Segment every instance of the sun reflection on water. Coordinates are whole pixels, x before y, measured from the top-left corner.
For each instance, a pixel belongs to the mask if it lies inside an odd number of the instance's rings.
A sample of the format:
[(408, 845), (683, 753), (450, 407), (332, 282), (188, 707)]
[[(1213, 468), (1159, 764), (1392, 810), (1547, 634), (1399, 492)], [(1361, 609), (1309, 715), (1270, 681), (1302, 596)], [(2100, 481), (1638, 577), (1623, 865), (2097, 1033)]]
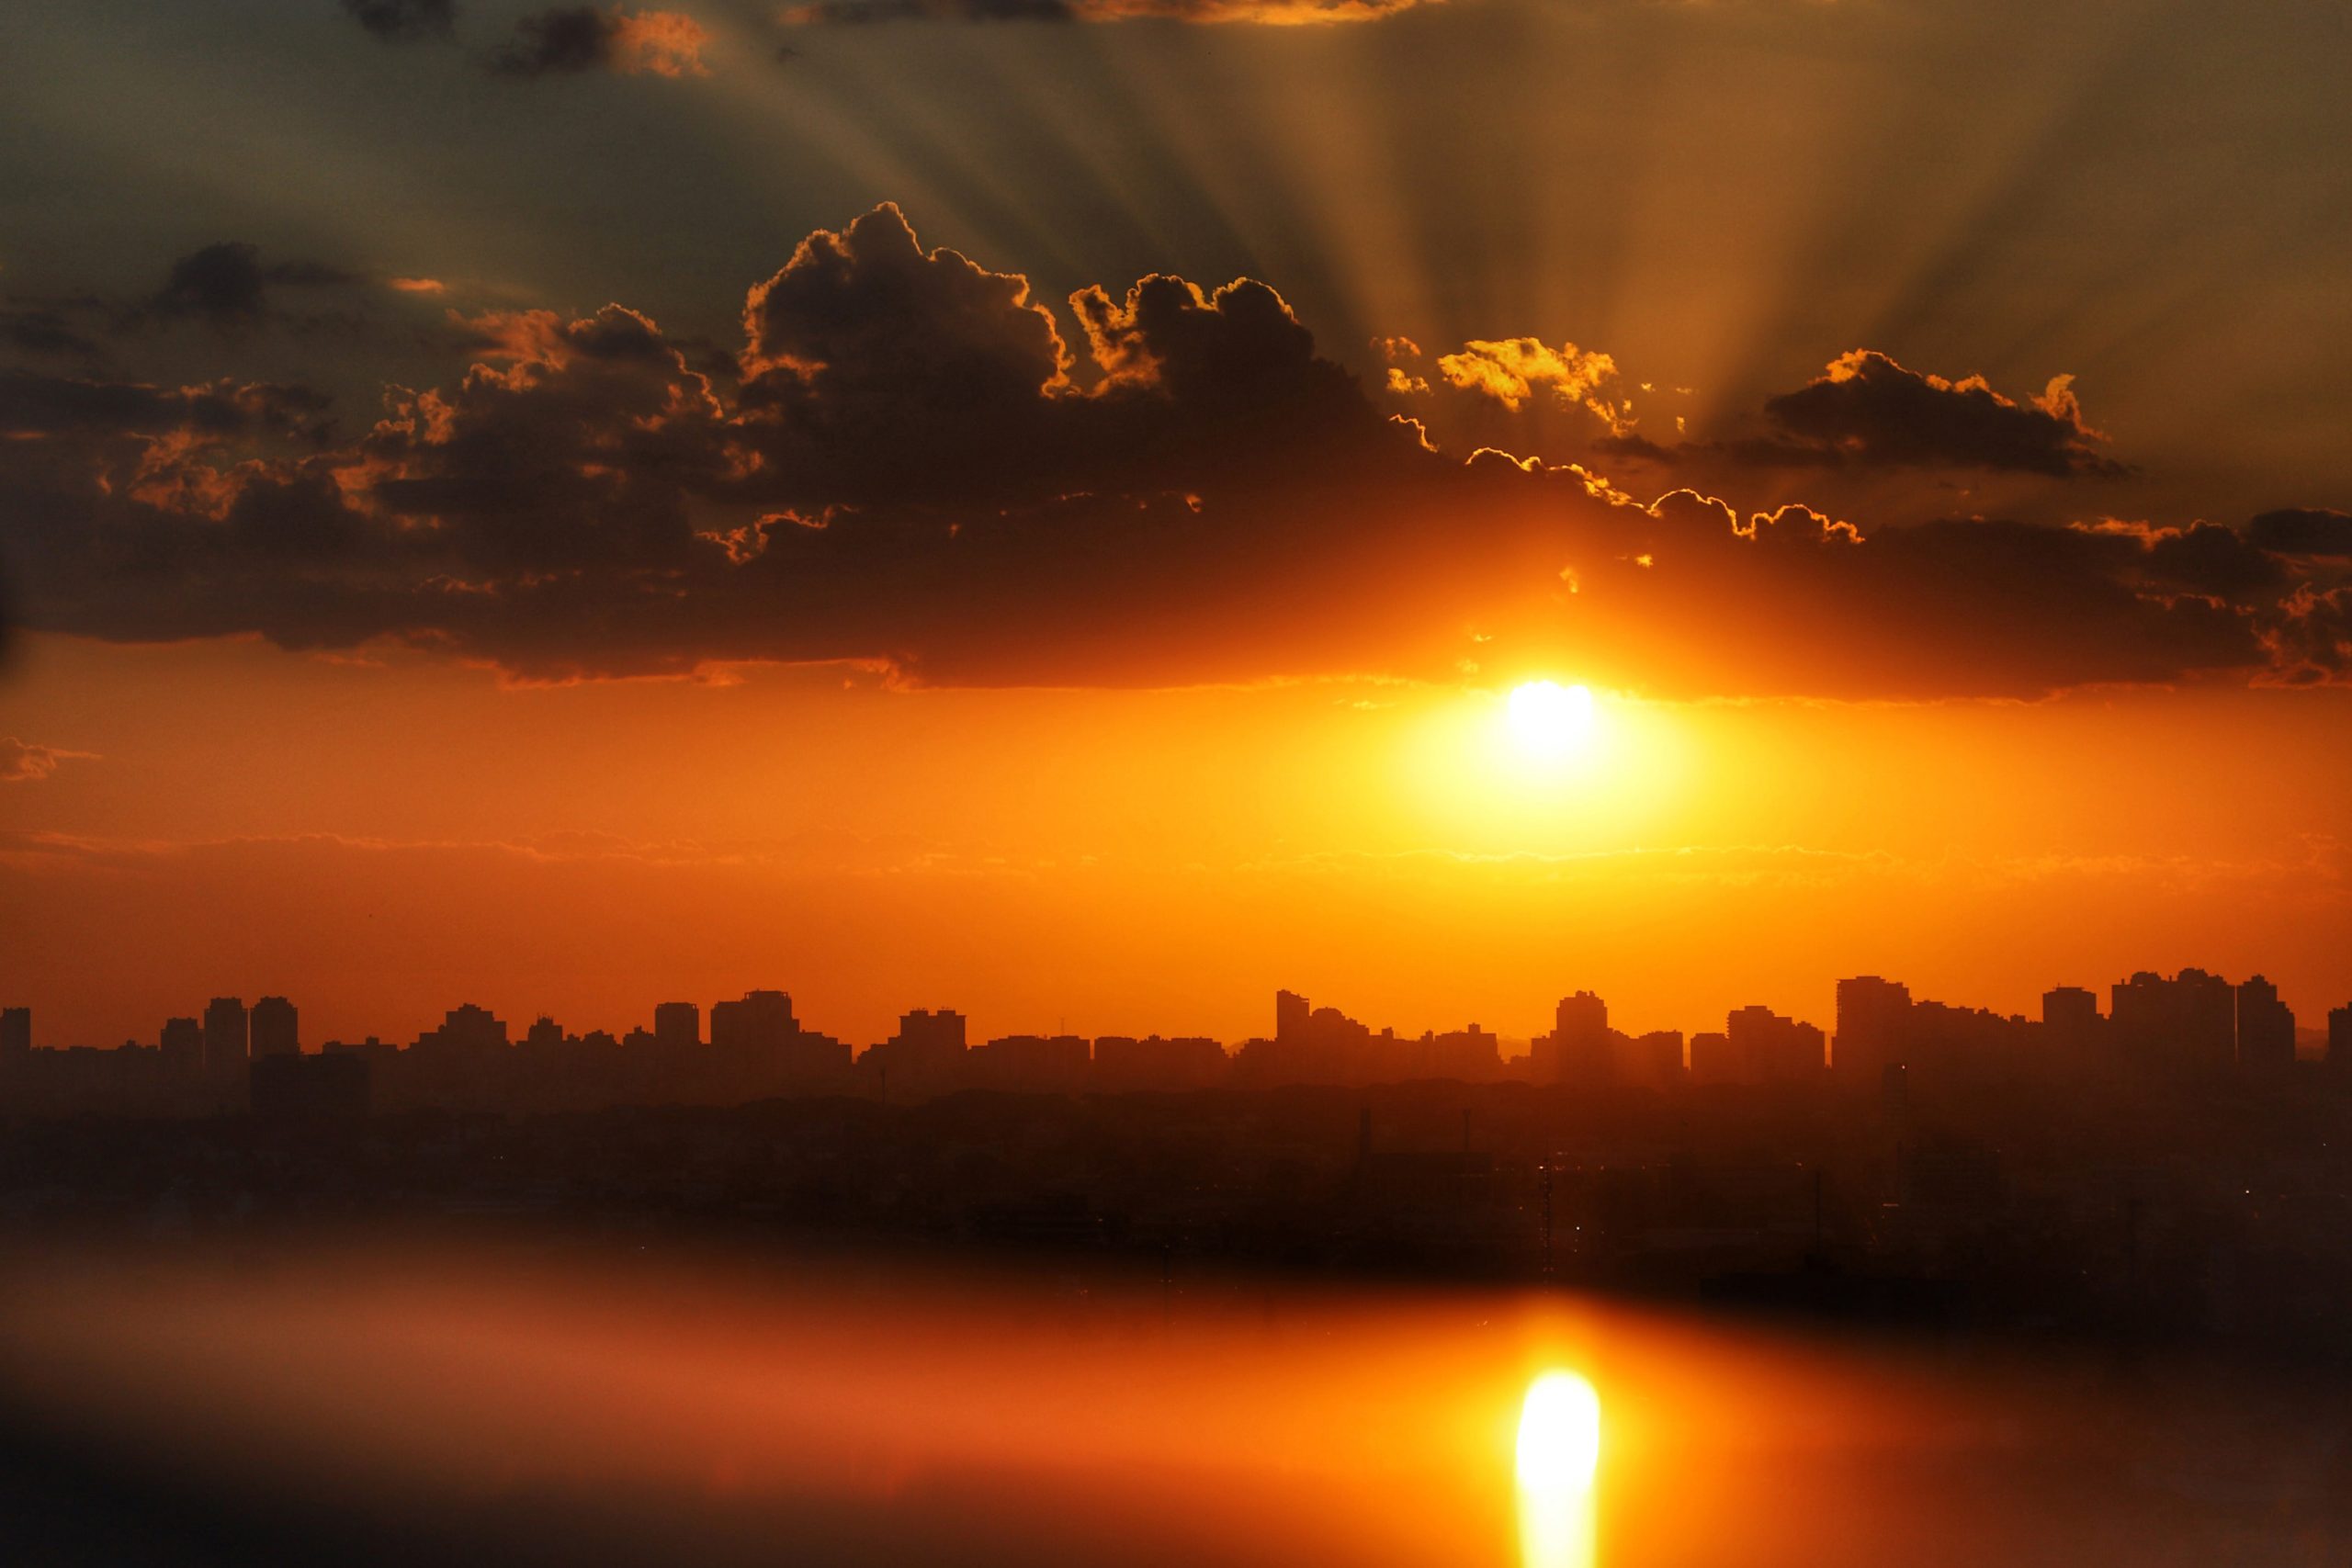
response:
[(1550, 1371), (1538, 1378), (1527, 1392), (1519, 1429), (1516, 1461), (1522, 1568), (1591, 1568), (1595, 1561), (1594, 1485), (1601, 1445), (1600, 1404), (1590, 1383), (1574, 1372)]

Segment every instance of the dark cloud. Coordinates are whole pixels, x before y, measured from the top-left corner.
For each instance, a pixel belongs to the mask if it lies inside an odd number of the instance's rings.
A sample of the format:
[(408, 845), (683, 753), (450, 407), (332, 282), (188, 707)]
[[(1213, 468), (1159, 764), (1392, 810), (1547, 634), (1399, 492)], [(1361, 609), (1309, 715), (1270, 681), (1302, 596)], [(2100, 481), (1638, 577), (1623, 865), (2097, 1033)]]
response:
[(1599, 456), (1657, 467), (1671, 467), (1676, 459), (1675, 452), (1635, 431), (1627, 431), (1623, 434), (1599, 437), (1590, 442), (1591, 450)]
[(0, 342), (20, 354), (35, 357), (94, 362), (102, 356), (97, 344), (56, 310), (46, 308), (13, 309), (0, 310)]
[(2290, 556), (2352, 557), (2352, 513), (2327, 509), (2285, 509), (2260, 513), (2249, 522), (2247, 533), (2252, 543), (2264, 549)]
[(554, 8), (517, 20), (514, 38), (493, 55), (491, 68), (499, 74), (528, 78), (551, 73), (575, 73), (607, 68), (612, 62), (616, 27), (614, 17), (592, 6)]
[(785, 14), (786, 24), (799, 26), (852, 26), (922, 20), (1067, 22), (1079, 19), (1070, 0), (819, 0), (815, 3), (789, 7)]
[(705, 73), (699, 54), (709, 35), (690, 17), (682, 13), (583, 6), (553, 7), (518, 19), (513, 38), (492, 55), (489, 64), (494, 74), (518, 79), (605, 72), (674, 76)]
[(374, 37), (389, 41), (408, 41), (423, 39), (447, 39), (454, 36), (456, 14), (455, 0), (341, 0), (345, 10)]
[(330, 400), (322, 394), (301, 385), (222, 381), (206, 386), (167, 388), (16, 371), (0, 371), (0, 437), (30, 438), (77, 435), (158, 438), (175, 434), (218, 440), (241, 435), (313, 433)]
[(2206, 599), (2151, 590), (2148, 541), (2143, 537), (1971, 518), (1860, 532), (1799, 505), (1741, 521), (1725, 502), (1681, 491), (1650, 507), (1657, 523), (1580, 578), (1578, 601), (1590, 600), (1609, 641), (1663, 690), (1842, 696), (2031, 695), (2082, 683), (2165, 682), (2199, 671), (2256, 668), (2263, 660), (2249, 616)]
[(1789, 440), (1755, 447), (1747, 456), (1765, 462), (1823, 461), (1840, 464), (2009, 470), (2054, 476), (2112, 476), (2129, 471), (2102, 452), (2103, 436), (2085, 424), (2068, 376), (2054, 378), (2041, 396), (2021, 404), (1997, 393), (1979, 377), (1955, 381), (1911, 370), (1875, 350), (1854, 350), (1831, 362), (1823, 376), (1797, 390), (1770, 398), (1764, 411)]
[(1104, 22), (1148, 18), (1206, 24), (1332, 25), (1379, 20), (1439, 0), (812, 0), (786, 7), (783, 16), (787, 25), (849, 26), (916, 21), (991, 22), (995, 21)]
[(2200, 522), (2181, 529), (2157, 529), (2147, 536), (2144, 572), (2152, 581), (2215, 598), (2240, 599), (2278, 590), (2289, 581), (2290, 574), (2284, 561), (2250, 543), (2246, 535), (2233, 529)]
[(265, 264), (256, 246), (242, 242), (220, 242), (188, 254), (173, 264), (163, 288), (146, 302), (146, 314), (165, 321), (198, 320), (227, 333), (252, 330), (271, 318), (275, 288), (339, 287), (361, 281), (353, 275), (318, 263), (300, 261)]
[(1, 485), (30, 625), (120, 639), (255, 633), (289, 648), (344, 648), (388, 637), (538, 679), (686, 671), (717, 660), (867, 660), (928, 682), (1132, 684), (1347, 672), (1499, 681), (1538, 670), (1668, 694), (2030, 695), (2084, 682), (2339, 676), (2340, 583), (2274, 543), (2329, 534), (2322, 525), (2044, 527), (1983, 518), (1873, 527), (1795, 505), (1753, 515), (1687, 489), (1647, 505), (1577, 467), (1437, 451), (1325, 355), (1275, 289), (1246, 279), (1212, 290), (1164, 275), (1048, 307), (1022, 277), (922, 243), (895, 207), (809, 238), (744, 300), (742, 347), (729, 367), (619, 305), (578, 319), (519, 310), (456, 321), (456, 346), (472, 367), (438, 388), (391, 389), (373, 428), (340, 443), (324, 434), (322, 400), (301, 388), (220, 384), (177, 389), (17, 373), (0, 379)]

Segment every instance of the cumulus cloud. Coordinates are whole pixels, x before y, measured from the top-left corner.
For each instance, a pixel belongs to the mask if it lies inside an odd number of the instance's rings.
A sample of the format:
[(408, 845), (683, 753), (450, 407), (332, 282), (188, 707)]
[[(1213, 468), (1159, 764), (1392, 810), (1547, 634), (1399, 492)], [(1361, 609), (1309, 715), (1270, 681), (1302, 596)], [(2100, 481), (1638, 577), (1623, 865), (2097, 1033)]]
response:
[(1347, 373), (1316, 355), (1311, 336), (1272, 288), (1241, 280), (1208, 292), (1177, 277), (1146, 277), (1116, 299), (1097, 287), (1069, 301), (1088, 348), (1087, 384), (1056, 320), (1020, 275), (992, 272), (951, 250), (924, 250), (899, 209), (886, 203), (840, 231), (813, 234), (777, 274), (752, 289), (745, 308), (739, 438), (752, 468), (745, 489), (794, 504), (1044, 502), (1081, 491), (1180, 488), (1205, 471), (1306, 459), (1318, 443), (1379, 429)]
[(2104, 435), (2086, 424), (2069, 375), (2053, 378), (2041, 396), (2019, 403), (1994, 390), (1980, 376), (1956, 381), (1909, 369), (1884, 354), (1859, 348), (1832, 360), (1822, 376), (1803, 388), (1769, 399), (1764, 412), (1787, 439), (1757, 446), (1752, 454), (1766, 461), (2012, 470), (2054, 476), (2113, 476), (2128, 471), (2103, 452)]
[(1613, 356), (1570, 342), (1555, 346), (1531, 335), (1512, 338), (1470, 340), (1453, 351), (1430, 355), (1409, 338), (1378, 338), (1374, 344), (1385, 363), (1385, 393), (1393, 405), (1422, 423), (1440, 445), (1464, 451), (1488, 445), (1513, 451), (1604, 450), (1633, 436), (1635, 415)]
[(342, 0), (344, 8), (363, 28), (382, 40), (396, 42), (424, 39), (446, 39), (454, 36), (456, 12), (455, 0)]
[(980, 21), (1106, 22), (1150, 17), (1188, 23), (1284, 26), (1325, 26), (1380, 20), (1439, 0), (813, 0), (787, 6), (782, 16), (787, 26), (857, 25), (926, 20)]
[(61, 763), (69, 761), (96, 760), (95, 753), (27, 742), (14, 737), (0, 738), (0, 783), (22, 783), (39, 781), (50, 777)]
[[(1044, 301), (1023, 275), (923, 243), (889, 205), (809, 237), (743, 298), (741, 349), (722, 367), (620, 304), (579, 318), (537, 310), (449, 317), (465, 364), (438, 386), (390, 389), (372, 426), (338, 439), (319, 395), (299, 386), (220, 382), (177, 388), (16, 372), (0, 382), (0, 491), (29, 625), (123, 640), (254, 633), (289, 648), (344, 649), (389, 638), (537, 680), (684, 671), (722, 660), (862, 660), (930, 682), (1131, 684), (1366, 672), (1453, 680), (1565, 670), (1609, 685), (1674, 694), (2029, 695), (2078, 683), (2198, 677), (2338, 678), (2341, 569), (2311, 546), (2336, 538), (2327, 513), (2245, 529), (2108, 523), (2064, 529), (1977, 518), (1886, 527), (1794, 505), (1753, 514), (1689, 489), (1645, 502), (1579, 467), (1441, 449), (1327, 355), (1273, 287), (1156, 276)], [(1508, 369), (1529, 400), (1558, 403), (1600, 371), (1583, 350), (1487, 347), (1464, 375), (1477, 387)]]
[(552, 8), (518, 19), (514, 37), (491, 57), (492, 73), (517, 79), (600, 72), (673, 77), (708, 73), (700, 55), (710, 36), (697, 21), (681, 12), (578, 6)]
[(1451, 386), (1487, 397), (1516, 412), (1539, 397), (1548, 395), (1568, 404), (1590, 408), (1605, 420), (1613, 420), (1613, 412), (1596, 396), (1602, 385), (1617, 377), (1617, 367), (1609, 354), (1582, 350), (1571, 342), (1555, 349), (1532, 337), (1494, 341), (1472, 340), (1459, 351), (1438, 357), (1437, 373)]

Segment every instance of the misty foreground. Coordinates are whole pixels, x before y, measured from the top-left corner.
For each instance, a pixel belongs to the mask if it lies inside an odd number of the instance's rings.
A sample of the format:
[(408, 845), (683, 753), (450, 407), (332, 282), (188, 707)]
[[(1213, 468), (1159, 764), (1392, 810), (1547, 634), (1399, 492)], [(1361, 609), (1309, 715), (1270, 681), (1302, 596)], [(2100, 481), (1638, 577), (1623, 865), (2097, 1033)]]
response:
[(2303, 1081), (2111, 1090), (2090, 1098), (1950, 1095), (1921, 1102), (1765, 1087), (1654, 1094), (1453, 1083), (1089, 1097), (963, 1093), (911, 1105), (838, 1097), (516, 1117), (424, 1111), (361, 1118), (17, 1121), (0, 1140), (0, 1509), (12, 1562), (1513, 1563), (1513, 1422), (1532, 1378), (1563, 1368), (1590, 1379), (1604, 1409), (1596, 1554), (1607, 1565), (2338, 1562), (2352, 1553), (2346, 1096)]
[(2191, 1346), (2316, 1368), (2352, 1367), (2352, 1089), (2338, 1073), (2078, 1087), (2063, 1094), (1955, 1082), (1926, 1095), (1855, 1095), (1825, 1084), (1724, 1085), (1676, 1091), (1451, 1082), (1085, 1096), (967, 1092), (905, 1104), (849, 1096), (527, 1114), (419, 1111), (369, 1116), (230, 1115), (187, 1120), (18, 1119), (0, 1134), (0, 1245), (106, 1242), (168, 1249), (296, 1235), (556, 1235), (628, 1246), (699, 1237), (756, 1253), (784, 1246), (1052, 1258), (1059, 1268), (1125, 1264), (1172, 1277), (1236, 1269), (1295, 1276), (1560, 1285), (1645, 1300), (1767, 1308), (1850, 1322), (2088, 1345)]

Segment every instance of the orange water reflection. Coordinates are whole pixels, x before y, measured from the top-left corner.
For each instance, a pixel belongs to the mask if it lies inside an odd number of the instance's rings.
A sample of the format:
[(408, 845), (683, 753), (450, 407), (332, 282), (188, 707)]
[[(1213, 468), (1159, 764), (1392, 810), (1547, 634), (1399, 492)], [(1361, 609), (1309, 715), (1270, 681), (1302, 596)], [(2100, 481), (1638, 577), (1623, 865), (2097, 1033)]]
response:
[[(0, 1400), (103, 1450), (126, 1488), (164, 1475), (240, 1509), (308, 1498), (368, 1528), (523, 1532), (566, 1562), (1510, 1564), (1860, 1563), (2328, 1562), (2351, 1541), (2324, 1407), (2246, 1410), (2242, 1427), (2216, 1432), (2211, 1387), (2125, 1384), (2077, 1360), (2006, 1364), (1779, 1336), (1526, 1295), (1327, 1292), (1253, 1282), (928, 1269), (850, 1261), (785, 1264), (577, 1252), (519, 1263), (512, 1255), (381, 1247), (227, 1261), (53, 1258), (0, 1269)], [(1595, 1469), (1574, 1421), (1552, 1426), (1532, 1472), (1523, 1440), (1537, 1376), (1568, 1367), (1607, 1395), (1607, 1453)]]
[(1592, 1568), (1595, 1559), (1594, 1492), (1603, 1438), (1600, 1399), (1589, 1382), (1573, 1372), (1555, 1371), (1544, 1373), (1530, 1386), (1521, 1415), (1515, 1464), (1523, 1568)]

